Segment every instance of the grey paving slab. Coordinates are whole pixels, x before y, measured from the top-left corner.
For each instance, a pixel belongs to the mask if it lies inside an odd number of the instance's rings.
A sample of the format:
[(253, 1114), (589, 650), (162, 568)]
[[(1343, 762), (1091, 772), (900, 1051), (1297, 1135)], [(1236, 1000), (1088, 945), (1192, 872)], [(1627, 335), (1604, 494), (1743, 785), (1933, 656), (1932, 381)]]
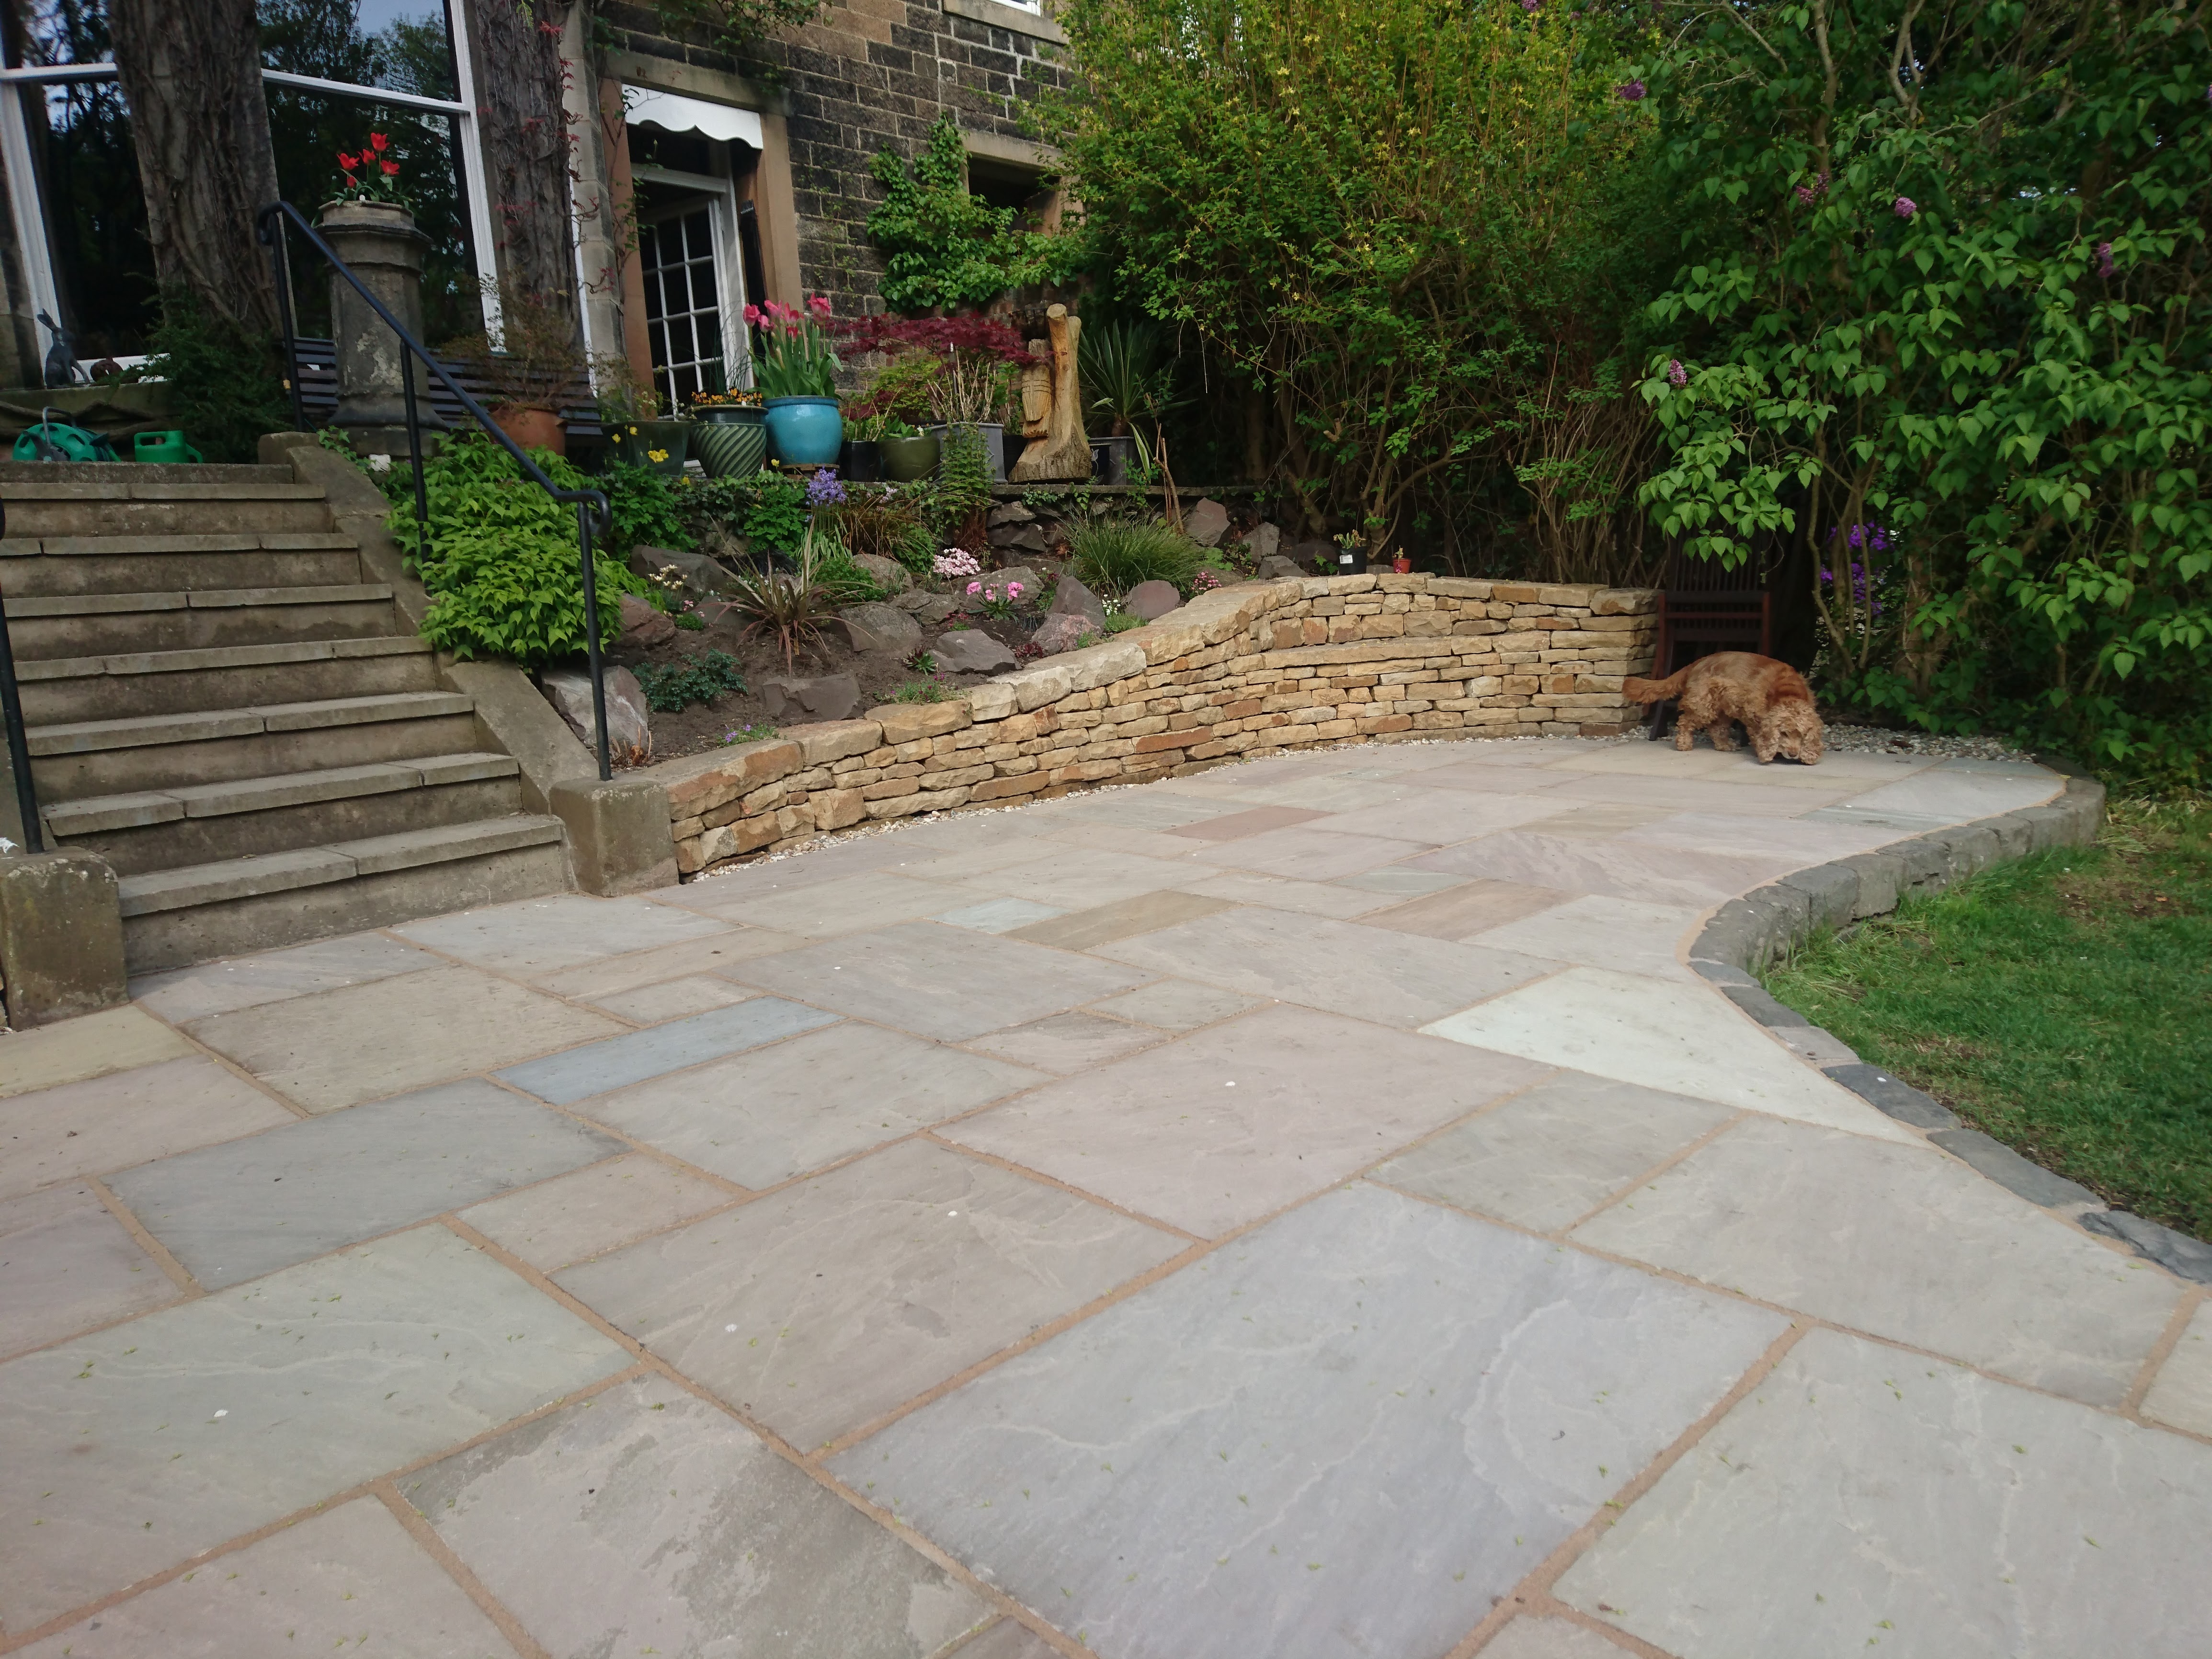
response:
[(174, 1030), (134, 1005), (100, 1011), (29, 1030), (0, 1034), (0, 1098), (55, 1087), (72, 1082), (190, 1055), (196, 1051)]
[(459, 1211), (459, 1219), (530, 1265), (549, 1273), (733, 1201), (733, 1194), (713, 1181), (645, 1153), (631, 1152)]
[(1194, 844), (1188, 858), (1172, 860), (1072, 848), (1055, 842), (1042, 844), (1042, 854), (962, 878), (962, 885), (976, 890), (1025, 898), (1073, 912), (1130, 899), (1160, 890), (1184, 886), (1210, 868), (1198, 860), (1204, 848)]
[(917, 921), (744, 963), (734, 975), (752, 986), (943, 1040), (957, 1042), (1080, 1006), (1146, 981), (1158, 975), (1023, 942)]
[(379, 933), (362, 933), (247, 957), (212, 962), (132, 981), (131, 989), (134, 1000), (148, 1011), (179, 1025), (216, 1013), (438, 965), (437, 957), (405, 942)]
[(1071, 951), (1090, 951), (1097, 946), (1150, 932), (1229, 908), (1227, 900), (1178, 890), (1164, 890), (1147, 893), (1023, 927), (1015, 934), (1023, 940)]
[(958, 1649), (957, 1659), (1052, 1659), (1056, 1650), (1018, 1622), (1010, 1619), (996, 1624)]
[(1563, 890), (1704, 908), (1721, 902), (1810, 860), (1735, 857), (1624, 843), (1610, 833), (1600, 839), (1581, 838), (1589, 821), (1578, 811), (1565, 823), (1571, 834), (1539, 834), (1529, 829), (1504, 831), (1409, 860), (1417, 868)]
[(1075, 1011), (973, 1040), (969, 1046), (1013, 1062), (1059, 1075), (1084, 1071), (1160, 1040), (1160, 1032), (1091, 1013)]
[(556, 1104), (566, 1104), (835, 1023), (836, 1015), (773, 997), (757, 997), (662, 1025), (602, 1040), (501, 1070), (498, 1074), (506, 1082)]
[(1577, 1231), (1575, 1239), (1895, 1340), (1911, 1343), (2092, 1404), (2118, 1405), (2168, 1322), (2180, 1288), (2156, 1268), (2115, 1253), (1939, 1152), (1767, 1120), (1746, 1120)]
[(707, 975), (693, 975), (590, 1000), (595, 1007), (638, 1024), (655, 1024), (726, 1007), (747, 1000), (752, 994), (726, 980)]
[(234, 1284), (623, 1152), (623, 1143), (480, 1079), (470, 1079), (374, 1103), (139, 1166), (110, 1177), (111, 1188), (201, 1285), (213, 1288)]
[(993, 1616), (985, 1599), (777, 1455), (726, 1413), (659, 1376), (629, 1381), (407, 1477), (401, 1489), (471, 1570), (556, 1659), (639, 1655), (773, 1655), (778, 1659), (926, 1659)]
[(0, 1364), (0, 1506), (9, 1571), (0, 1582), (0, 1628), (27, 1629), (384, 1472), (476, 1435), (628, 1365), (628, 1352), (446, 1230), (431, 1226), (380, 1241)]
[(1248, 870), (1301, 880), (1329, 881), (1427, 851), (1429, 843), (1340, 833), (1319, 824), (1279, 829), (1217, 845), (1199, 854), (1199, 861), (1220, 867)]
[(1553, 1231), (1584, 1216), (1644, 1172), (1729, 1120), (1732, 1109), (1707, 1102), (1571, 1072), (1552, 1074), (1492, 1110), (1458, 1125), (1375, 1170), (1373, 1179), (1540, 1231)]
[(1678, 813), (1660, 817), (1623, 834), (1624, 843), (1790, 860), (1796, 867), (1825, 862), (1868, 850), (1894, 837), (1888, 832), (1871, 828), (1797, 817), (1753, 815), (1738, 816), (1710, 811)]
[(1070, 848), (1126, 854), (1157, 860), (1180, 860), (1190, 859), (1200, 845), (1170, 833), (1076, 819), (1064, 819), (1036, 843), (1042, 848)]
[(591, 1000), (629, 993), (684, 977), (713, 974), (756, 957), (795, 948), (807, 942), (802, 939), (763, 928), (733, 926), (688, 941), (605, 958), (531, 977), (538, 987), (560, 996)]
[(1416, 871), (1400, 865), (1379, 874), (1401, 872), (1446, 884), (1443, 890), (1361, 917), (1366, 925), (1456, 941), (1465, 941), (1480, 933), (1571, 902), (1576, 896), (1559, 890), (1511, 882)]
[(1584, 896), (1471, 936), (1468, 942), (1538, 957), (1693, 982), (1696, 977), (1678, 957), (1678, 951), (1697, 923), (1701, 912), (1690, 908), (1615, 898)]
[(181, 1294), (89, 1188), (67, 1183), (0, 1203), (0, 1358), (174, 1301)]
[(28, 1192), (44, 1185), (106, 1170), (300, 1121), (268, 1095), (213, 1060), (196, 1057), (167, 1061), (0, 1099), (0, 1198)]
[(939, 913), (929, 919), (986, 933), (1002, 933), (1065, 915), (1065, 910), (1022, 899), (999, 897)]
[(943, 1396), (832, 1459), (837, 1474), (1096, 1651), (1139, 1659), (1184, 1659), (1194, 1654), (1441, 1656), (1474, 1626), (1504, 1593), (1723, 1393), (1785, 1326), (1780, 1318), (1376, 1188), (1359, 1186), (1310, 1204)]
[(851, 1431), (1178, 1253), (1183, 1242), (1073, 1195), (926, 1142), (907, 1141), (815, 1179), (558, 1275), (564, 1287), (690, 1376), (805, 1450)]
[(1194, 1030), (1258, 1006), (1261, 1000), (1194, 982), (1169, 979), (1091, 1005), (1096, 1012), (1173, 1031)]
[(977, 902), (973, 891), (946, 881), (919, 879), (916, 872), (874, 871), (850, 876), (840, 880), (763, 891), (718, 906), (720, 914), (787, 935), (818, 939), (878, 929), (892, 923), (953, 909)]
[(659, 1150), (745, 1187), (763, 1188), (905, 1135), (1044, 1080), (1044, 1073), (873, 1026), (842, 1025), (599, 1097), (583, 1108), (591, 1116)]
[(514, 1650), (488, 1617), (375, 1498), (364, 1497), (319, 1514), (87, 1619), (20, 1651), (32, 1659), (283, 1659), (307, 1653), (382, 1652), (422, 1659), (513, 1659)]
[(2144, 1417), (2212, 1439), (2212, 1302), (2200, 1303), (2171, 1354), (2162, 1364), (2141, 1407)]
[(698, 939), (720, 931), (718, 921), (637, 898), (599, 898), (568, 893), (411, 922), (394, 931), (413, 942), (476, 965), (523, 975), (541, 974), (649, 948)]
[(2045, 803), (2063, 789), (2064, 778), (2039, 768), (2006, 774), (1956, 768), (1947, 763), (1911, 777), (1852, 796), (1844, 805), (1870, 813), (1901, 813), (1953, 823), (2005, 813)]
[(1167, 830), (1229, 815), (1239, 809), (1227, 803), (1211, 803), (1185, 796), (1174, 796), (1141, 787), (1112, 789), (1075, 799), (1061, 813), (1066, 819), (1144, 830)]
[(1467, 884), (1464, 878), (1394, 865), (1358, 872), (1338, 879), (1345, 885), (1403, 898), (1424, 896)]
[(1407, 790), (1400, 800), (1334, 815), (1316, 829), (1415, 842), (1429, 848), (1462, 842), (1554, 815), (1561, 805), (1542, 792), (1529, 794), (1425, 788)]
[(1554, 965), (1503, 951), (1374, 929), (1332, 919), (1243, 908), (1100, 947), (1097, 953), (1146, 969), (1399, 1026), (1416, 1026), (1538, 978)]
[(1556, 800), (1549, 804), (1552, 815), (1528, 821), (1518, 826), (1533, 836), (1601, 841), (1613, 841), (1623, 833), (1653, 823), (1667, 816), (1663, 807), (1638, 803), (1588, 803)]
[(1562, 1617), (1523, 1617), (1515, 1619), (1480, 1650), (1484, 1659), (1621, 1659), (1624, 1649), (1603, 1635)]
[(1814, 1330), (1559, 1581), (1559, 1599), (1686, 1659), (1744, 1654), (1899, 1654), (1912, 1659), (2070, 1659), (2092, 1653), (2194, 1659), (2206, 1651), (2205, 1583), (2212, 1582), (2212, 1448), (1838, 1332)]
[(1216, 1236), (1341, 1180), (1417, 1138), (1544, 1075), (1544, 1068), (1503, 1056), (1484, 1055), (1337, 1016), (1275, 1006), (1042, 1089), (946, 1128), (946, 1136), (1205, 1237)]
[(448, 966), (210, 1017), (192, 1027), (192, 1035), (310, 1111), (326, 1111), (512, 1063), (528, 1056), (623, 1031), (617, 1022), (472, 969)]
[(1864, 786), (1856, 780), (1834, 779), (1834, 788), (1823, 793), (1800, 787), (1770, 787), (1763, 781), (1729, 784), (1711, 778), (1676, 780), (1656, 777), (1554, 773), (1552, 793), (1561, 810), (1576, 802), (1606, 802), (1632, 805), (1661, 815), (1672, 811), (1720, 812), (1736, 817), (1749, 815), (1795, 817), (1818, 806), (1824, 799), (1842, 799)]

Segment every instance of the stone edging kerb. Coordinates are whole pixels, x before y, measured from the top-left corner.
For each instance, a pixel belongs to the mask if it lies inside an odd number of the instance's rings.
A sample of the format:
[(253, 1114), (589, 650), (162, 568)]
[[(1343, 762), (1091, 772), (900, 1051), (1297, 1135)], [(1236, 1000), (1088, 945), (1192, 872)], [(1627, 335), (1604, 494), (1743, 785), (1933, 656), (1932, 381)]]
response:
[(2127, 1243), (2141, 1255), (2185, 1279), (2212, 1285), (2212, 1247), (2124, 1211), (2108, 1210), (2091, 1190), (2044, 1170), (1992, 1138), (1970, 1128), (1934, 1098), (1857, 1058), (1837, 1038), (1773, 999), (1752, 974), (1826, 928), (1893, 911), (1906, 893), (1935, 891), (1995, 863), (2057, 847), (2093, 844), (2104, 815), (2105, 789), (2093, 779), (2075, 775), (2055, 802), (1928, 833), (1838, 861), (1794, 872), (1720, 906), (1692, 945), (1689, 965), (1796, 1053), (1811, 1055), (1826, 1075), (2021, 1197), (2071, 1216), (2087, 1229)]

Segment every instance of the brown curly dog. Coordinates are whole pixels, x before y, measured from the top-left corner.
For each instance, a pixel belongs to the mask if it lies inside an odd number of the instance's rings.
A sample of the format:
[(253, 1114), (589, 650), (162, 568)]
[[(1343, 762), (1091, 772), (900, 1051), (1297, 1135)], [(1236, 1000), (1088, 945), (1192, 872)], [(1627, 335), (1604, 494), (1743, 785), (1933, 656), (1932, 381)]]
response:
[(1742, 722), (1759, 763), (1769, 763), (1778, 756), (1816, 764), (1823, 753), (1824, 729), (1804, 679), (1787, 664), (1752, 653), (1721, 653), (1702, 658), (1663, 681), (1630, 677), (1623, 682), (1623, 695), (1632, 702), (1645, 705), (1668, 698), (1680, 699), (1674, 744), (1679, 750), (1691, 750), (1698, 730), (1707, 730), (1716, 750), (1735, 750), (1731, 722)]

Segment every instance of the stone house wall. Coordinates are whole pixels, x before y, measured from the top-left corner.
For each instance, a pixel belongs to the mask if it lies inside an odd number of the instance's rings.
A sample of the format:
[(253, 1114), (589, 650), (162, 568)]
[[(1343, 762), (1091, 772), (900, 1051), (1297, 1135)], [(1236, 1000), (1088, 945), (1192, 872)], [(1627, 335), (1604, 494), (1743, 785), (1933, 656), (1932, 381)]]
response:
[(1620, 696), (1621, 679), (1650, 667), (1656, 629), (1656, 595), (1648, 591), (1524, 585), (1413, 574), (1368, 574), (1239, 585), (1206, 594), (1149, 626), (983, 683), (941, 704), (885, 704), (858, 720), (797, 727), (778, 738), (674, 760), (630, 775), (665, 787), (678, 866), (686, 876), (724, 861), (860, 823), (970, 805), (1038, 799), (1099, 783), (1140, 781), (1236, 757), (1257, 757), (1349, 738), (1612, 734), (1632, 726), (1640, 711)]

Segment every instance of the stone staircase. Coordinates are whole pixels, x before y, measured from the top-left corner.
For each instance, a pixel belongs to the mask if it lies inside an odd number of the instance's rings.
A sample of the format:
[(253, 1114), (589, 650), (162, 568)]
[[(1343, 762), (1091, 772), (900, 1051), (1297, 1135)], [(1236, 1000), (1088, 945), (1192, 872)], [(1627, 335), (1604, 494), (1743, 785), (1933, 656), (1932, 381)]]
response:
[(392, 586), (371, 580), (358, 544), (335, 529), (324, 489), (282, 465), (0, 465), (0, 567), (44, 825), (52, 850), (98, 854), (117, 871), (127, 962), (136, 973), (568, 887), (562, 821), (525, 811), (515, 759), (488, 749), (471, 696), (441, 688), (433, 654), (396, 611)]

